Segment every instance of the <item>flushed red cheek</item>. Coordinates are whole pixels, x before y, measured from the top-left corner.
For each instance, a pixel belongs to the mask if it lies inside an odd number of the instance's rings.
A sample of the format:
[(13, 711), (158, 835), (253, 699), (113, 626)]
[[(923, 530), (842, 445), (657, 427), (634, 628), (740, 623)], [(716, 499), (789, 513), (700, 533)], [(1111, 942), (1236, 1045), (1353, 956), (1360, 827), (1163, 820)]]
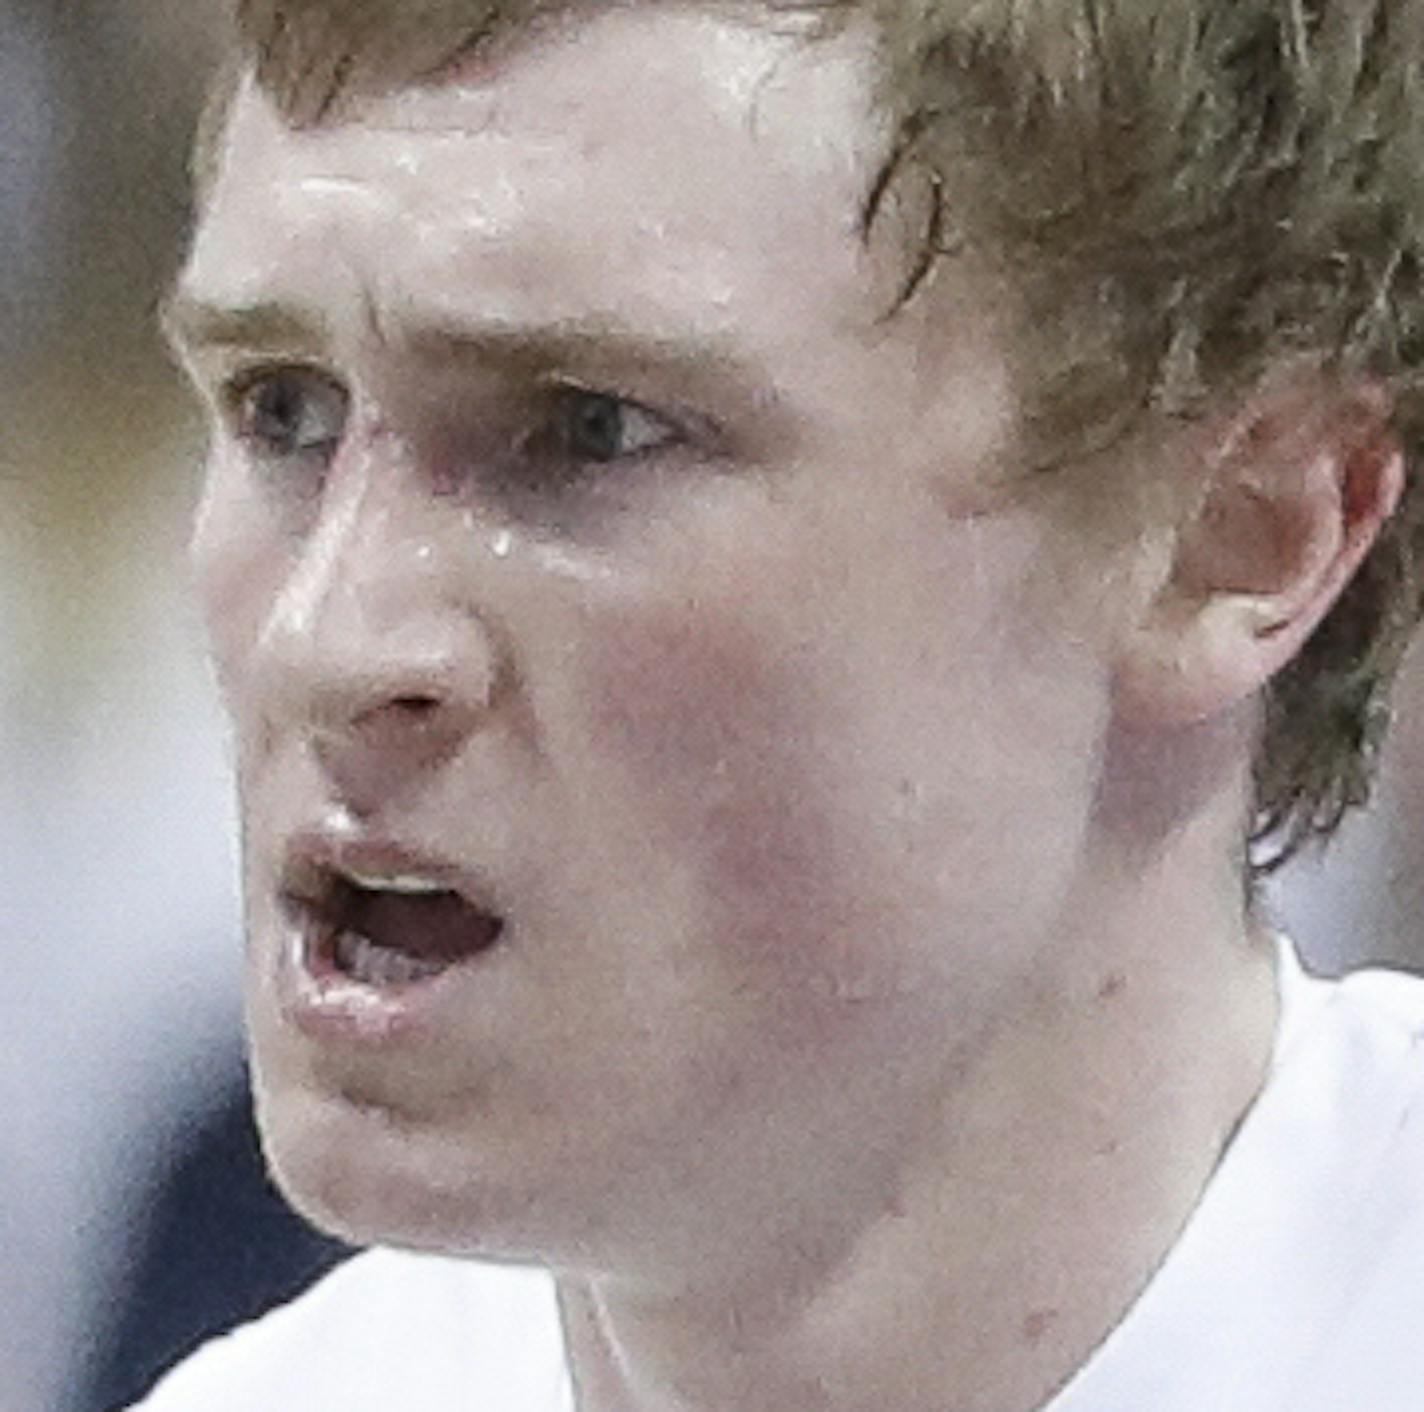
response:
[(691, 928), (706, 928), (751, 984), (761, 980), (792, 995), (804, 989), (834, 991), (860, 929), (865, 877), (857, 868), (853, 821), (844, 812), (856, 786), (837, 772), (849, 743), (831, 729), (835, 710), (800, 654), (736, 621), (649, 613), (607, 622), (581, 661), (590, 740), (597, 743), (590, 766), (605, 777), (602, 788), (640, 816), (651, 836), (676, 853), (697, 914), (687, 920)]

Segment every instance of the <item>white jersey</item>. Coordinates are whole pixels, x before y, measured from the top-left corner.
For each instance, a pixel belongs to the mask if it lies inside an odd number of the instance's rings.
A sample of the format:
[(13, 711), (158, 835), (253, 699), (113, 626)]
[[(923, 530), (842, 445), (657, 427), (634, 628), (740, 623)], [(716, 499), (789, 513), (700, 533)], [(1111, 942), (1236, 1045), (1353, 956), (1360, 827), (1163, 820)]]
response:
[[(1271, 1074), (1182, 1236), (1129, 1314), (1043, 1412), (1420, 1412), (1424, 1407), (1424, 980), (1366, 971), (1337, 984), (1307, 979), (1288, 955), (1282, 966), (1282, 1017)], [(288, 1307), (204, 1348), (163, 1381), (142, 1407), (149, 1412), (574, 1412), (553, 1281), (544, 1271), (378, 1251), (359, 1256)]]

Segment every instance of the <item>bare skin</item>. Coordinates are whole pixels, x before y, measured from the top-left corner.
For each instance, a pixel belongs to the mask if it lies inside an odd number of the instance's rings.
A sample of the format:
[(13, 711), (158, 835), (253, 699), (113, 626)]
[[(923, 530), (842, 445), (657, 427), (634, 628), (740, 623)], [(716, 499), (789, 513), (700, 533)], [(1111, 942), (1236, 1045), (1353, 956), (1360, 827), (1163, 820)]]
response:
[[(194, 554), (238, 747), (247, 863), (250, 1015), (263, 1134), (281, 1182), (313, 1219), (356, 1240), (543, 1261), (557, 1272), (582, 1412), (1025, 1411), (1041, 1406), (1121, 1317), (1179, 1233), (1264, 1075), (1275, 1020), (1272, 951), (1244, 914), (1237, 857), (1258, 688), (1328, 607), (1390, 503), (1389, 460), (1320, 455), (1289, 486), (1292, 526), (1271, 583), (1241, 585), (1229, 556), (1171, 526), (1093, 546), (1016, 481), (1016, 409), (993, 282), (967, 263), (945, 270), (920, 304), (884, 323), (895, 253), (861, 244), (854, 217), (877, 156), (863, 35), (811, 46), (743, 19), (660, 6), (602, 14), (442, 84), (374, 99), (324, 129), (291, 131), (255, 90), (242, 95), (171, 323), (215, 418)], [(325, 1039), (293, 1023), (282, 878), (294, 849), (323, 831), (478, 872), (507, 922), (500, 942), (445, 986), (419, 1026)], [(605, 443), (568, 428), (593, 409)]]

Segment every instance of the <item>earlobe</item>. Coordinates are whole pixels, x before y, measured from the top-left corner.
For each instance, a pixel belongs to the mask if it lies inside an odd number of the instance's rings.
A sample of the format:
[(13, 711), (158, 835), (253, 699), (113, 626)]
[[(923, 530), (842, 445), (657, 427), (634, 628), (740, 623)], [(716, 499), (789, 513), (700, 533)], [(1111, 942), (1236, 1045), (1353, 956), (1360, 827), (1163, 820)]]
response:
[(1209, 718), (1250, 699), (1297, 655), (1347, 586), (1401, 498), (1405, 473), (1403, 451), (1388, 422), (1389, 408), (1373, 387), (1333, 396), (1314, 378), (1256, 402), (1244, 431), (1240, 420), (1201, 463), (1203, 490), (1193, 511), (1176, 532), (1170, 570), (1130, 635), (1119, 660), (1116, 680), (1118, 712), (1140, 724), (1178, 725)]

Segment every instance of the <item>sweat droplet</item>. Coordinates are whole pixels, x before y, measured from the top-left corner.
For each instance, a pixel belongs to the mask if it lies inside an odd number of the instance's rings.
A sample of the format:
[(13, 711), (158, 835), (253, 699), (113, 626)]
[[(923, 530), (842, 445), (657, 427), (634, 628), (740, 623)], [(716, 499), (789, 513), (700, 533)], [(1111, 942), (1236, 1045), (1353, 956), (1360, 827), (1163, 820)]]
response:
[(345, 806), (337, 804), (331, 807), (326, 811), (323, 822), (328, 832), (336, 836), (348, 836), (355, 833), (357, 826), (355, 818)]
[(497, 558), (507, 558), (511, 552), (512, 544), (512, 534), (507, 530), (502, 530), (495, 535), (491, 542), (491, 551)]

